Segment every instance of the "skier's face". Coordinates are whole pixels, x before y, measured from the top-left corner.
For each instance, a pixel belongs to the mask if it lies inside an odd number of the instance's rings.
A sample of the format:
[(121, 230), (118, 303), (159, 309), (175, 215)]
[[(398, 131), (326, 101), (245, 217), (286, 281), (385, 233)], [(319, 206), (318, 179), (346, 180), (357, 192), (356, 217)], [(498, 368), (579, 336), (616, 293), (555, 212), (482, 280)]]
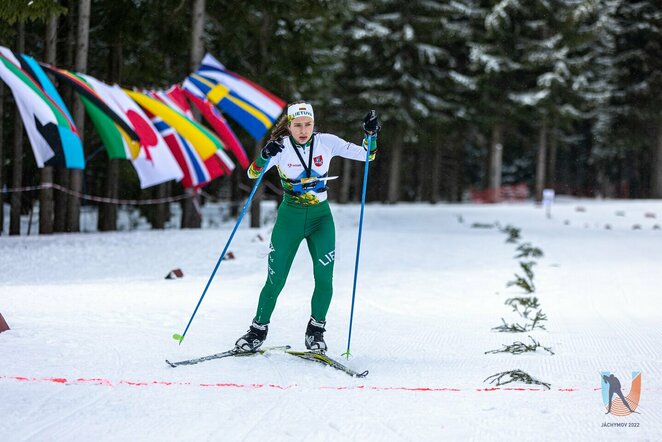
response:
[(306, 143), (312, 135), (314, 124), (313, 118), (307, 117), (297, 117), (292, 120), (289, 125), (288, 129), (290, 133), (297, 143), (302, 144)]

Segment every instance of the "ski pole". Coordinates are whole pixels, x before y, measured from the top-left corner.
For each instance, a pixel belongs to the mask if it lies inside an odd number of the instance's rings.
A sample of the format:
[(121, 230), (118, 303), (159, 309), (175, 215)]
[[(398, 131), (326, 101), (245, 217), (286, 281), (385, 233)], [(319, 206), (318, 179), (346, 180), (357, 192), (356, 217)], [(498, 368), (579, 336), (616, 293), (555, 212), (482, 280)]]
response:
[(267, 161), (263, 167), (241, 212), (226, 244), (212, 272), (208, 281), (184, 331), (181, 335), (177, 333), (173, 334), (173, 339), (177, 340), (181, 346), (181, 344), (190, 326), (213, 279), (219, 267), (227, 252), (229, 246), (252, 200), (268, 166), (270, 160), (268, 157)]
[(357, 280), (359, 261), (363, 219), (367, 186), (369, 165), (370, 149), (375, 135), (370, 133), (367, 137), (367, 148), (363, 179), (360, 216), (356, 256), (354, 274), (352, 298), (351, 307), (348, 338), (347, 349), (342, 355), (349, 359), (351, 354), (350, 349), (352, 329)]

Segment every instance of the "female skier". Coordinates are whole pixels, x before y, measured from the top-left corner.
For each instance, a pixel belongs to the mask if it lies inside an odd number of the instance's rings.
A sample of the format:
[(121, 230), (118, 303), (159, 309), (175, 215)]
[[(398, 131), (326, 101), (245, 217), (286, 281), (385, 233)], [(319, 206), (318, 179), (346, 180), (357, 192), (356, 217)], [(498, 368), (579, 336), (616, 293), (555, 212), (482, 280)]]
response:
[[(277, 218), (271, 237), (267, 279), (260, 295), (256, 314), (246, 334), (236, 341), (235, 346), (238, 351), (254, 352), (261, 346), (267, 337), (269, 322), (278, 297), (285, 283), (292, 263), (301, 241), (306, 239), (313, 263), (315, 286), (311, 302), (311, 316), (305, 332), (305, 345), (307, 349), (324, 353), (327, 348), (324, 338), (326, 316), (332, 296), (332, 285), (335, 245), (335, 231), (334, 222), (327, 199), (327, 180), (336, 177), (328, 177), (330, 160), (335, 156), (361, 161), (366, 161), (367, 135), (362, 147), (328, 133), (314, 133), (314, 115), (312, 106), (305, 102), (297, 102), (288, 106), (287, 112), (273, 129), (270, 139), (248, 170), (248, 177), (254, 180), (273, 166), (277, 167), (283, 191), (283, 200), (279, 207)], [(363, 120), (363, 128), (366, 135), (373, 134), (369, 158), (373, 160), (377, 150), (376, 135), (380, 128), (375, 111), (370, 111)], [(267, 170), (261, 171), (269, 158)]]

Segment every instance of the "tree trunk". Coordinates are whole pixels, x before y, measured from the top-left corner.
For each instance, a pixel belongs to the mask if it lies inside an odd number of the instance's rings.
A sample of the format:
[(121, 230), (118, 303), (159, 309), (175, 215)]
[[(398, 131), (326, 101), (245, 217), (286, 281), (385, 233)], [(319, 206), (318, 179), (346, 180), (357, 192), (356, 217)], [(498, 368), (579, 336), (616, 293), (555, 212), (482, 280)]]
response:
[(662, 119), (658, 121), (656, 129), (655, 151), (653, 157), (651, 175), (652, 179), (651, 194), (651, 198), (662, 198)]
[[(189, 67), (191, 71), (196, 70), (202, 58), (204, 51), (203, 38), (205, 15), (205, 0), (194, 0), (192, 10), (191, 35), (191, 56), (189, 62)], [(192, 189), (187, 189), (186, 192), (191, 198), (187, 198), (182, 201), (182, 209), (181, 228), (201, 228), (202, 220), (198, 211), (200, 207), (200, 199), (199, 194), (195, 193)]]
[(502, 166), (503, 144), (503, 125), (499, 123), (495, 123), (492, 127), (491, 140), (490, 139), (489, 156), (488, 185), (489, 197), (491, 202), (498, 202), (500, 198), (500, 191), (502, 180)]
[[(89, 28), (90, 20), (91, 0), (80, 0), (78, 11), (77, 39), (76, 52), (75, 70), (80, 73), (85, 73), (87, 70), (87, 66), (89, 42)], [(71, 195), (68, 200), (67, 213), (67, 232), (80, 232), (80, 199), (76, 196)], [(80, 99), (74, 99), (73, 114), (74, 122), (82, 138), (84, 133), (85, 114), (83, 105)], [(72, 191), (81, 192), (83, 181), (83, 171), (78, 169), (70, 169), (70, 187)]]
[(402, 160), (403, 141), (401, 128), (396, 125), (394, 132), (394, 137), (391, 146), (391, 156), (389, 166), (388, 191), (387, 202), (393, 204), (399, 202), (400, 192), (400, 172)]
[[(250, 209), (251, 216), (250, 227), (255, 228), (259, 228), (261, 225), (261, 202), (263, 194), (263, 186), (260, 186), (256, 191), (253, 198)], [(260, 154), (261, 150), (262, 143), (258, 140), (255, 145), (254, 154), (255, 159)], [(255, 183), (253, 179), (250, 183), (252, 187)]]
[(430, 185), (429, 202), (436, 205), (441, 199), (441, 170), (442, 152), (445, 146), (441, 129), (437, 129), (432, 146), (432, 152), (430, 170)]
[[(40, 190), (39, 217), (39, 234), (49, 234), (53, 233), (53, 191), (52, 187), (45, 187)], [(57, 37), (58, 16), (54, 15), (48, 20), (46, 30), (45, 55), (45, 63), (56, 65)], [(41, 171), (41, 186), (47, 186), (53, 183), (54, 172), (52, 167), (46, 165)]]
[(203, 38), (205, 18), (205, 0), (193, 0), (192, 11), (191, 40), (191, 47), (190, 70), (193, 71), (197, 68), (204, 55), (204, 43)]
[(465, 183), (465, 176), (464, 172), (465, 160), (465, 151), (463, 147), (461, 142), (456, 140), (454, 145), (453, 153), (454, 151), (454, 160), (456, 164), (456, 178), (454, 182), (453, 194), (454, 198), (453, 201), (458, 203), (463, 201), (463, 194)]
[(539, 131), (539, 143), (537, 155), (535, 182), (535, 200), (538, 204), (542, 202), (542, 196), (545, 180), (546, 172), (547, 142), (547, 121), (546, 117), (543, 117)]
[(241, 197), (240, 196), (241, 192), (239, 187), (242, 181), (242, 174), (244, 171), (238, 166), (233, 172), (230, 179), (231, 183), (230, 195), (231, 195), (230, 213), (230, 217), (234, 218), (238, 216)]
[[(18, 188), (22, 186), (23, 170), (23, 126), (20, 114), (17, 107), (15, 110), (14, 141), (14, 152), (12, 166), (12, 188)], [(20, 224), (21, 208), (22, 192), (12, 192), (11, 197), (10, 226), (9, 235), (20, 235)], [(24, 24), (19, 22), (17, 28), (16, 53), (20, 54), (24, 52), (25, 37)]]
[[(67, 29), (63, 64), (68, 69), (73, 69), (74, 59), (76, 32), (75, 34), (77, 13), (75, 0), (69, 0), (67, 3), (68, 13), (65, 21)], [(55, 191), (54, 196), (54, 224), (53, 228), (54, 232), (65, 232), (67, 228), (67, 216), (69, 195), (61, 191)], [(57, 184), (65, 188), (69, 188), (70, 177), (68, 168), (57, 168), (55, 174), (55, 180)], [(62, 96), (65, 103), (69, 109), (73, 109), (76, 96), (72, 88), (67, 87), (62, 90)], [(81, 140), (84, 135), (80, 132)]]
[[(97, 229), (100, 231), (113, 231), (117, 230), (117, 205), (112, 203), (107, 204), (103, 203), (99, 205), (99, 212), (97, 224)], [(108, 161), (105, 191), (104, 193), (107, 198), (117, 199), (119, 196), (119, 169), (121, 160), (117, 159), (109, 159)]]
[[(54, 232), (66, 232), (66, 220), (67, 210), (68, 194), (61, 191), (56, 191), (54, 194), (54, 201), (55, 205), (54, 210), (54, 221), (53, 228)], [(56, 171), (56, 175), (55, 180), (57, 184), (65, 188), (69, 188), (69, 169), (63, 168), (58, 168)]]
[[(352, 173), (352, 176), (350, 188), (350, 200), (353, 202), (360, 202), (361, 198), (362, 183), (363, 179), (364, 171), (364, 164), (358, 164), (356, 165), (352, 165), (351, 169)], [(386, 193), (383, 193), (384, 201), (386, 201)], [(382, 178), (385, 183), (387, 178)], [(378, 175), (378, 181), (381, 177), (381, 175)], [(387, 186), (378, 186), (382, 188)]]
[[(43, 187), (40, 191), (39, 214), (39, 234), (53, 234), (53, 191), (52, 187)], [(41, 169), (41, 186), (47, 186), (53, 184), (54, 169), (48, 166)]]
[(550, 131), (550, 135), (549, 148), (547, 164), (547, 171), (545, 183), (545, 188), (556, 189), (557, 173), (556, 169), (558, 153), (558, 144), (559, 132), (555, 119)]
[[(152, 217), (151, 224), (153, 229), (165, 229), (165, 224), (169, 216), (168, 204), (166, 203), (154, 205), (152, 212)], [(153, 198), (163, 198), (167, 196), (169, 183), (164, 183), (154, 187), (153, 190)]]
[[(109, 59), (110, 82), (120, 83), (122, 78), (122, 68), (123, 52), (122, 33), (120, 32), (117, 37), (111, 44)], [(99, 231), (113, 231), (117, 230), (117, 205), (113, 203), (101, 203), (98, 207), (98, 214), (97, 227)], [(119, 178), (120, 160), (108, 158), (105, 188), (105, 194), (106, 198), (119, 199)]]
[(342, 204), (346, 204), (349, 200), (352, 177), (352, 161), (345, 159), (344, 158), (342, 166), (342, 171), (341, 182), (339, 191), (338, 196), (338, 202)]
[(186, 193), (190, 196), (182, 201), (182, 211), (181, 228), (200, 228), (202, 223), (202, 219), (200, 211), (200, 195), (192, 189), (187, 189)]

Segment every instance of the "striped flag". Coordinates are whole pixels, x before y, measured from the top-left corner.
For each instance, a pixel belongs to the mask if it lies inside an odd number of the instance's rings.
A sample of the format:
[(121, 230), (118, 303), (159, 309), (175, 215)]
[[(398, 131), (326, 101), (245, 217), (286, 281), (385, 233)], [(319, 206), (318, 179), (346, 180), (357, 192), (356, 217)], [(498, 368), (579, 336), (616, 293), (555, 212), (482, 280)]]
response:
[[(182, 95), (178, 100), (173, 100), (166, 92), (160, 91), (151, 91), (151, 96), (155, 98), (194, 121), (193, 118), (193, 114), (188, 103)], [(223, 174), (231, 174), (235, 167), (235, 166), (232, 160), (225, 152), (225, 147), (220, 139), (217, 139), (220, 147), (215, 153), (215, 155), (218, 159), (216, 161), (222, 170)], [(210, 131), (206, 132), (211, 136), (215, 135)], [(201, 125), (202, 128), (207, 129)]]
[[(22, 59), (23, 63), (10, 49), (0, 46), (0, 78), (8, 85), (12, 92), (27, 133), (35, 158), (38, 167), (55, 166), (83, 169), (84, 165), (83, 151), (79, 135), (68, 112), (46, 93), (34, 72), (23, 69), (31, 67), (26, 59)], [(45, 81), (50, 82), (44, 75)]]
[[(40, 62), (40, 66), (60, 80), (62, 84), (66, 84), (71, 87), (77, 92), (107, 151), (109, 158), (114, 159), (133, 159), (137, 157), (140, 149), (139, 136), (121, 115), (122, 113), (109, 95), (105, 93), (107, 85), (97, 80), (93, 77), (74, 73)], [(97, 85), (95, 89), (92, 85)]]
[(186, 96), (212, 127), (224, 144), (233, 154), (243, 169), (246, 170), (250, 163), (249, 159), (246, 152), (241, 143), (220, 112), (212, 103), (207, 100), (199, 98), (188, 91), (183, 90), (180, 86), (174, 86), (166, 93), (171, 94), (181, 94)]
[(184, 81), (183, 88), (199, 98), (208, 100), (218, 107), (239, 124), (256, 140), (262, 139), (280, 115), (286, 103), (260, 86), (229, 70), (210, 54), (206, 54), (200, 67)]
[(89, 111), (96, 109), (91, 103), (86, 108), (106, 147), (112, 143), (115, 154), (114, 158), (124, 158), (130, 160), (139, 178), (141, 188), (146, 188), (172, 180), (180, 180), (184, 175), (164, 140), (140, 107), (127, 96), (118, 85), (111, 86), (91, 76), (83, 74), (75, 75), (88, 86), (103, 103), (129, 127), (137, 136), (139, 144), (128, 142), (115, 124), (110, 124), (103, 113)]
[[(235, 169), (232, 161), (222, 150), (218, 150), (204, 161), (195, 146), (168, 124), (159, 116), (148, 111), (156, 127), (161, 133), (171, 150), (184, 174), (182, 185), (186, 188), (192, 187), (199, 188), (219, 176), (230, 173)], [(171, 109), (181, 113), (182, 118), (192, 118), (192, 113), (186, 102), (177, 102), (161, 91), (151, 91), (148, 95), (166, 105)]]

